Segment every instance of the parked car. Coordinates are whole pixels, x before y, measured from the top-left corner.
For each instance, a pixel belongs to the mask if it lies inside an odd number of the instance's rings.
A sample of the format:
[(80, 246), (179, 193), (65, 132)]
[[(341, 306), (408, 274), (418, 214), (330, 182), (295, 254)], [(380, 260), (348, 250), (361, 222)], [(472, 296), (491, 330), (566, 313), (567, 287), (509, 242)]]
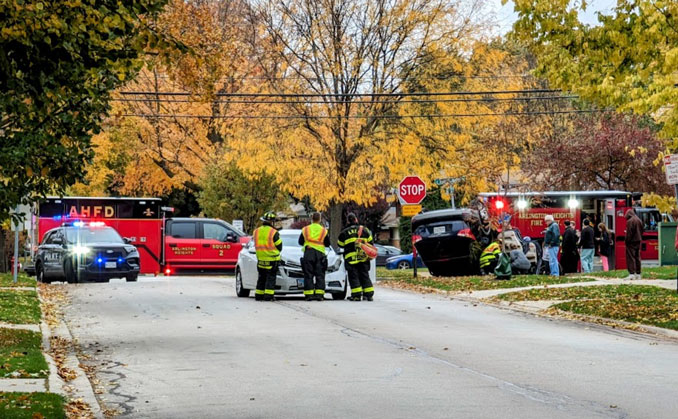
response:
[(413, 239), (418, 252), (432, 275), (437, 276), (449, 276), (475, 274), (478, 270), (478, 264), (474, 254), (474, 248), (478, 246), (475, 234), (472, 230), (472, 225), (479, 220), (478, 212), (470, 209), (442, 209), (418, 214), (412, 218)]
[[(387, 260), (385, 266), (388, 269), (409, 269), (413, 267), (413, 253), (397, 256), (392, 257)], [(417, 254), (417, 267), (421, 268), (425, 267), (422, 258)]]
[(385, 266), (387, 260), (395, 256), (403, 255), (401, 250), (393, 246), (374, 244), (377, 249), (378, 253), (376, 260), (376, 266)]
[[(297, 243), (302, 230), (290, 229), (279, 230), (283, 245), (283, 249), (281, 253), (281, 261), (277, 275), (275, 290), (277, 295), (300, 294), (304, 292), (304, 277), (299, 260), (303, 256), (302, 247)], [(251, 290), (256, 289), (257, 275), (257, 261), (254, 241), (250, 241), (243, 248), (239, 254), (236, 266), (236, 292), (239, 297), (248, 297)], [(329, 247), (326, 251), (328, 259), (328, 268), (325, 279), (326, 283), (326, 293), (330, 293), (333, 299), (343, 300), (347, 294), (347, 277), (343, 257)], [(373, 261), (370, 275), (373, 281), (376, 279), (376, 266)]]
[(103, 222), (92, 222), (88, 223), (77, 221), (50, 230), (45, 235), (36, 255), (35, 270), (38, 281), (47, 283), (57, 280), (64, 280), (70, 283), (92, 280), (106, 281), (112, 278), (124, 278), (128, 281), (136, 281), (140, 270), (140, 258), (137, 248), (124, 239), (111, 227), (105, 226)]

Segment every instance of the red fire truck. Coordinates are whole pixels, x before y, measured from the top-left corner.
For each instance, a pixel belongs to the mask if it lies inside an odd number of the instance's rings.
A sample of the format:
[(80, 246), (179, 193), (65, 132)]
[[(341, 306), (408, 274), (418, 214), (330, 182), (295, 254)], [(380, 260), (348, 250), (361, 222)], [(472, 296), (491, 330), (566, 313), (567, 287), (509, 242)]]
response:
[(155, 274), (162, 272), (166, 274), (187, 270), (227, 270), (234, 269), (240, 249), (249, 239), (244, 233), (223, 220), (200, 218), (164, 218), (171, 209), (161, 206), (161, 200), (157, 198), (64, 197), (49, 197), (39, 205), (38, 218), (39, 216), (37, 240), (41, 242), (46, 232), (67, 222), (82, 221), (88, 222), (97, 221), (113, 228), (140, 250), (140, 273)]
[(645, 231), (641, 248), (641, 259), (646, 260), (658, 260), (658, 225), (662, 220), (661, 212), (653, 208), (642, 208), (637, 205), (641, 195), (623, 191), (552, 191), (539, 193), (483, 193), (479, 195), (485, 203), (490, 216), (500, 219), (510, 216), (511, 226), (520, 230), (521, 234), (539, 240), (543, 240), (545, 228), (544, 219), (547, 214), (552, 215), (563, 232), (565, 219), (574, 222), (575, 228), (581, 230), (583, 221), (588, 215), (592, 225), (603, 222), (609, 230), (614, 243), (614, 256), (611, 260), (611, 269), (626, 269), (625, 242), (626, 220), (624, 216), (628, 209), (633, 208), (643, 222)]

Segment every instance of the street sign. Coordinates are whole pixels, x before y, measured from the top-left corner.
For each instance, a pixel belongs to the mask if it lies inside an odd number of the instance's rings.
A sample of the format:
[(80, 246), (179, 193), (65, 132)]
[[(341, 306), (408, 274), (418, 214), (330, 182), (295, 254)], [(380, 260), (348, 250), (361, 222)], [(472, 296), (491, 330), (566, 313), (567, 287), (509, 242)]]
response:
[(409, 217), (416, 215), (421, 212), (423, 206), (419, 205), (403, 205), (402, 208), (402, 216)]
[(678, 185), (678, 154), (672, 154), (664, 157), (664, 167), (665, 167), (667, 183), (670, 185)]
[(400, 182), (398, 190), (398, 195), (402, 204), (419, 204), (426, 197), (426, 184), (417, 176), (407, 176)]
[(244, 224), (243, 220), (233, 220), (232, 225), (236, 228), (242, 231), (244, 231)]

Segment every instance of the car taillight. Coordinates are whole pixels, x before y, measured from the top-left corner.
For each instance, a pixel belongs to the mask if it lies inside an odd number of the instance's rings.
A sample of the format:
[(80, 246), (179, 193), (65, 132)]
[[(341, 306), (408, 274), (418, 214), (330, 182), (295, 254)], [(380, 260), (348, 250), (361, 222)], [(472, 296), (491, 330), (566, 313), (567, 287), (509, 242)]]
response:
[(461, 230), (457, 233), (458, 237), (471, 238), (469, 239), (475, 240), (477, 240), (476, 239), (470, 228), (466, 228)]
[(422, 239), (422, 236), (418, 235), (413, 235), (412, 238), (412, 242), (415, 243), (416, 243)]

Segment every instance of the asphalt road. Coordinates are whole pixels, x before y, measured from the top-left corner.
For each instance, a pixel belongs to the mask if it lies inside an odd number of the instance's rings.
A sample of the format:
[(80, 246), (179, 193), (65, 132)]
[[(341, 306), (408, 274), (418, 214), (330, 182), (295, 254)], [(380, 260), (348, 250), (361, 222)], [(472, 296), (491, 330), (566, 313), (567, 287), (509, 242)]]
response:
[(104, 392), (100, 396), (106, 405), (129, 417), (178, 418), (644, 418), (678, 418), (678, 344), (633, 333), (563, 321), (545, 319), (480, 305), (377, 288), (374, 302), (330, 301), (309, 303), (297, 298), (284, 298), (273, 304), (235, 297), (232, 277), (176, 278), (141, 278), (138, 283), (82, 284), (67, 285), (73, 303), (65, 310), (69, 327), (83, 349), (83, 362), (100, 368), (98, 376)]

